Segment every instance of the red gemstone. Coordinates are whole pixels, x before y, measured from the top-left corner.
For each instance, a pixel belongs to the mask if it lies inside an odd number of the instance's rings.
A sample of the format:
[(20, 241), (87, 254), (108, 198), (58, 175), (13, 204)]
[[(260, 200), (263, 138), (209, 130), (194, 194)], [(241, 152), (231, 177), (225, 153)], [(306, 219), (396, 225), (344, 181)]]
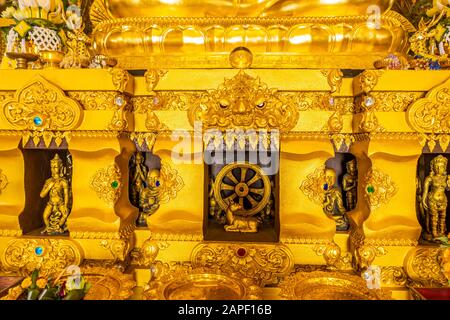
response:
[(239, 248), (236, 253), (238, 253), (236, 254), (240, 257), (244, 257), (246, 254), (246, 249), (242, 248)]

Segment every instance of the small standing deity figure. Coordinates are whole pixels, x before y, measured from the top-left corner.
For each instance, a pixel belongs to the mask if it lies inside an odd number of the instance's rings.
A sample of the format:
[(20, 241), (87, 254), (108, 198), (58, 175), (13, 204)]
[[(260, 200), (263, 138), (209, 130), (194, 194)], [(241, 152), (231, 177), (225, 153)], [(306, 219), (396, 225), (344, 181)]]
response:
[(349, 211), (353, 210), (356, 206), (357, 194), (357, 176), (356, 161), (353, 159), (346, 163), (346, 167), (347, 171), (343, 178), (343, 189), (346, 193), (346, 198), (347, 210)]
[(330, 218), (334, 219), (336, 223), (336, 231), (347, 231), (349, 227), (349, 223), (346, 214), (346, 210), (343, 203), (342, 195), (339, 189), (335, 186), (336, 180), (336, 174), (334, 170), (335, 169), (327, 168), (325, 170), (325, 179), (326, 181), (324, 185), (325, 194), (324, 196), (323, 209), (324, 213)]
[(442, 236), (446, 236), (446, 220), (447, 198), (445, 194), (446, 189), (450, 189), (450, 176), (446, 173), (448, 160), (444, 156), (440, 155), (432, 159), (430, 166), (431, 168), (430, 174), (425, 178), (422, 196), (422, 204), (425, 211), (426, 212), (425, 217), (426, 233), (424, 235), (424, 240), (433, 241)]
[(142, 189), (139, 195), (139, 203), (140, 211), (137, 223), (138, 226), (144, 227), (148, 226), (147, 223), (147, 218), (156, 212), (160, 206), (159, 202), (160, 170), (156, 169), (152, 169), (147, 175), (147, 187)]
[(45, 183), (40, 193), (40, 197), (44, 198), (48, 195), (49, 199), (43, 213), (43, 217), (46, 228), (40, 233), (45, 234), (54, 235), (61, 234), (67, 231), (66, 221), (69, 214), (68, 204), (69, 202), (69, 184), (68, 180), (64, 178), (65, 170), (62, 161), (57, 153), (50, 162), (51, 172), (51, 177), (45, 181)]
[(143, 154), (141, 152), (137, 152), (135, 156), (134, 163), (134, 169), (131, 181), (131, 188), (130, 195), (132, 204), (137, 207), (141, 208), (139, 204), (139, 195), (143, 188), (145, 187), (148, 170), (144, 163), (145, 161)]

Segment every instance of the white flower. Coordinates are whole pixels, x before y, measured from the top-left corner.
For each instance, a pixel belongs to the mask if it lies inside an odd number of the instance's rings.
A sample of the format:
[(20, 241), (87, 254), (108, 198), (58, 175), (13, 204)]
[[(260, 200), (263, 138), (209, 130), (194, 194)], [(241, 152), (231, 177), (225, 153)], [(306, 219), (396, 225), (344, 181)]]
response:
[(50, 0), (37, 0), (37, 2), (38, 6), (48, 11), (50, 10)]
[(13, 15), (13, 17), (17, 20), (23, 20), (27, 18), (28, 16), (28, 14), (27, 9), (20, 9), (22, 10), (17, 10)]
[(73, 14), (72, 12), (72, 14), (68, 16), (66, 23), (67, 27), (71, 30), (76, 30), (80, 28), (82, 23), (82, 18), (76, 14)]
[(84, 278), (82, 276), (78, 275), (73, 275), (75, 276), (69, 276), (66, 283), (66, 289), (70, 291), (76, 289), (83, 289), (85, 284)]
[(14, 7), (7, 7), (2, 13), (2, 17), (5, 18), (9, 18), (13, 17), (13, 16), (16, 11)]

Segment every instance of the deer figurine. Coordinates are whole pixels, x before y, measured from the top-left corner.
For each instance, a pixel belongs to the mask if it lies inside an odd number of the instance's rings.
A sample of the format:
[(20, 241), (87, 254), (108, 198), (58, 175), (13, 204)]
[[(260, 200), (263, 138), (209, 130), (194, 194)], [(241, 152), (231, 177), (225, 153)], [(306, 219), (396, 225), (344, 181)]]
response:
[[(439, 60), (440, 57), (431, 53), (430, 55), (431, 48), (436, 47), (436, 38), (435, 40), (436, 33), (436, 29), (430, 30), (433, 27), (439, 23), (439, 22), (446, 13), (443, 9), (438, 16), (435, 15), (429, 23), (425, 23), (422, 18), (419, 23), (419, 27), (417, 31), (411, 36), (409, 40), (411, 44), (410, 48), (413, 53), (418, 56), (435, 61)], [(426, 45), (429, 40), (429, 46)]]
[(258, 233), (258, 226), (261, 222), (260, 218), (247, 217), (237, 216), (235, 214), (237, 211), (243, 209), (241, 205), (232, 201), (230, 201), (228, 206), (226, 210), (226, 219), (227, 223), (224, 227), (226, 232), (231, 232), (254, 233)]

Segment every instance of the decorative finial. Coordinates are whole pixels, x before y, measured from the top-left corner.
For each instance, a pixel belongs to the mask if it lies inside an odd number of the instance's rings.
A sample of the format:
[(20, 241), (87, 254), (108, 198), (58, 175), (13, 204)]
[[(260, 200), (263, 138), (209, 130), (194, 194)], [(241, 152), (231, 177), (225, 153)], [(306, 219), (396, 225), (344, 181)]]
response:
[(230, 54), (229, 59), (230, 63), (233, 68), (242, 69), (246, 69), (250, 67), (252, 63), (253, 59), (253, 55), (251, 51), (248, 48), (244, 47), (236, 47)]

